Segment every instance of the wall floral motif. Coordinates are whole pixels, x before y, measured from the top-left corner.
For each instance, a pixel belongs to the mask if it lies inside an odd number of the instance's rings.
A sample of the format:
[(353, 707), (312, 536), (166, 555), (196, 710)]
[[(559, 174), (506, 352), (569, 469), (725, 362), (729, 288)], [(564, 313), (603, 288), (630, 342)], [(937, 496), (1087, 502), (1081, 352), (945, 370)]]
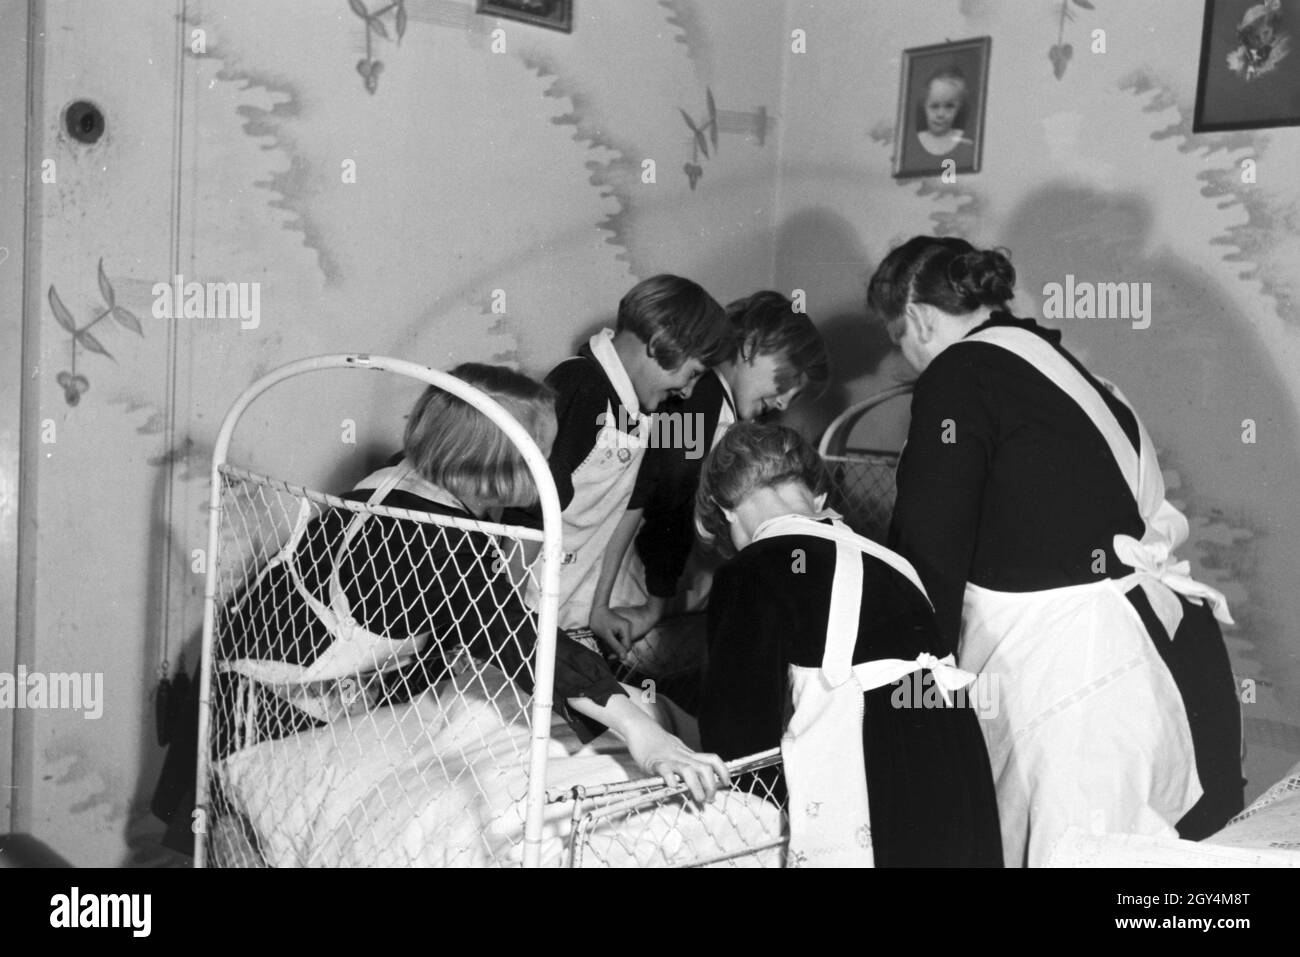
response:
[(58, 372), (57, 382), (64, 390), (65, 399), (70, 406), (77, 406), (82, 395), (89, 389), (89, 381), (86, 376), (77, 372), (77, 347), (79, 343), (86, 351), (114, 358), (90, 330), (103, 320), (111, 316), (117, 323), (143, 337), (143, 330), (140, 322), (134, 314), (117, 303), (114, 288), (105, 273), (101, 258), (98, 269), (98, 284), (106, 307), (88, 323), (79, 327), (71, 313), (63, 303), (54, 286), (50, 286), (48, 298), (55, 320), (63, 329), (71, 334), (71, 369)]
[(767, 108), (762, 106), (751, 112), (718, 110), (712, 89), (706, 87), (706, 118), (696, 121), (683, 107), (678, 110), (692, 134), (692, 159), (682, 167), (693, 191), (703, 175), (703, 168), (700, 164), (701, 157), (710, 158), (710, 146), (715, 156), (718, 151), (720, 133), (744, 134), (755, 140), (759, 147), (764, 145), (769, 123)]
[(347, 0), (353, 12), (365, 22), (366, 56), (358, 62), (356, 68), (363, 78), (367, 91), (372, 94), (376, 93), (379, 76), (383, 69), (383, 63), (373, 57), (372, 38), (375, 34), (385, 40), (390, 38), (389, 30), (383, 19), (389, 13), (393, 14), (393, 27), (399, 45), (406, 31), (408, 18), (404, 0), (395, 0), (372, 12), (368, 10), (363, 0)]
[(1061, 13), (1060, 17), (1057, 42), (1049, 50), (1049, 58), (1052, 64), (1055, 77), (1059, 80), (1063, 78), (1074, 51), (1072, 44), (1066, 43), (1064, 39), (1066, 22), (1075, 20), (1075, 15), (1071, 8), (1071, 3), (1087, 10), (1095, 10), (1093, 3), (1089, 0), (1061, 0)]

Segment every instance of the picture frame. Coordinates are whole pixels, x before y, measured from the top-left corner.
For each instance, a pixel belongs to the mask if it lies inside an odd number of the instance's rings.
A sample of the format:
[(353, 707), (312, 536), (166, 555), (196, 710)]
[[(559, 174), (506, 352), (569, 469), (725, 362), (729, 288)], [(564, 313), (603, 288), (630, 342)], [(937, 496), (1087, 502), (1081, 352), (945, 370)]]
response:
[(1206, 0), (1193, 127), (1193, 133), (1228, 131), (1300, 125), (1300, 19), (1300, 0)]
[(570, 34), (573, 26), (573, 0), (477, 0), (476, 12), (481, 15), (491, 16), (513, 20)]
[[(988, 78), (992, 38), (984, 36), (903, 50), (892, 176), (899, 178), (941, 175), (947, 173), (978, 173), (981, 167), (984, 136)], [(936, 98), (933, 111), (926, 106), (932, 88)]]

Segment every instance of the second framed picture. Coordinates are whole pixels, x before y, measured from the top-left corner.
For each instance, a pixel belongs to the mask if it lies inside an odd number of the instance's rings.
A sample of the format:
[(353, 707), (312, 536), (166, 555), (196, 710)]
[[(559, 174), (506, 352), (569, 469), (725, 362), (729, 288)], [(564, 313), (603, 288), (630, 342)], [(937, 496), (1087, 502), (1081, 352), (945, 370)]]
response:
[(895, 141), (893, 175), (898, 178), (940, 175), (946, 173), (971, 173), (980, 171), (984, 134), (987, 84), (991, 47), (991, 37), (980, 37), (904, 50)]
[(1300, 0), (1207, 0), (1193, 129), (1197, 133), (1300, 125), (1300, 56), (1293, 53), (1292, 46), (1300, 32)]
[(573, 21), (573, 0), (478, 0), (476, 11), (481, 14), (511, 19), (568, 33), (572, 31)]

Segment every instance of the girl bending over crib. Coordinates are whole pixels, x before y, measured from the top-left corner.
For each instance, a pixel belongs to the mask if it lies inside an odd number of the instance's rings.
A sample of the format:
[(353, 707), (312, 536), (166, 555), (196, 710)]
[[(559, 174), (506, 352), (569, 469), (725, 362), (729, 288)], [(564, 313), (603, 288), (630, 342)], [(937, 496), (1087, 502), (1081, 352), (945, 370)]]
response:
[(728, 760), (781, 745), (791, 834), (788, 866), (1001, 866), (1001, 849), (994, 787), (976, 714), (967, 699), (974, 675), (957, 670), (916, 572), (898, 555), (853, 532), (826, 508), (822, 464), (814, 449), (792, 428), (746, 423), (730, 427), (706, 460), (695, 502), (701, 539), (735, 555), (715, 573), (707, 624), (709, 649), (699, 720), (703, 743)]
[[(398, 664), (344, 683), (353, 689), (318, 719), (409, 700), (447, 678), (458, 651), (492, 665), (527, 693), (532, 691), (536, 620), (523, 604), (517, 579), (520, 562), (501, 548), (503, 541), (487, 533), (335, 507), (308, 524), (291, 555), (257, 580), (238, 602), (230, 633), (243, 637), (239, 657), (275, 661), (321, 671), (324, 655), (344, 656), (357, 639), (404, 652)], [(507, 436), (467, 402), (433, 386), (420, 396), (407, 422), (401, 460), (365, 478), (343, 499), (472, 521), (495, 521), (503, 508), (532, 506), (538, 495), (524, 460)], [(557, 642), (554, 694), (583, 737), (593, 736), (583, 718), (614, 729), (644, 772), (682, 780), (698, 800), (710, 800), (719, 782), (729, 783), (725, 765), (716, 755), (695, 753), (661, 725), (639, 701), (641, 693), (616, 682), (602, 657), (560, 633)], [(548, 387), (504, 367), (465, 363), (450, 372), (507, 408), (547, 455), (556, 434), (554, 395)], [(280, 701), (276, 720), (310, 724), (299, 705)]]

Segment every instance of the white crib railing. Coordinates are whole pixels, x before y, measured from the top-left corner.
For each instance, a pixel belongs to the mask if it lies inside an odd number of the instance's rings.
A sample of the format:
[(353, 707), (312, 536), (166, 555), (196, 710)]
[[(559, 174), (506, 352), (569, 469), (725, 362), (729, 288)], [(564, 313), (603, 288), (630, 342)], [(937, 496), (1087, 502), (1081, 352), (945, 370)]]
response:
[[(239, 396), (222, 421), (213, 456), (200, 678), (194, 866), (205, 866), (218, 817), (226, 838), (241, 827), (228, 822), (233, 809), (219, 779), (234, 780), (236, 768), (222, 766), (225, 756), (239, 752), (245, 777), (259, 777), (261, 786), (311, 750), (350, 749), (374, 766), (376, 752), (418, 724), (420, 734), (448, 734), (445, 724), (459, 729), (429, 763), (428, 773), (441, 775), (451, 789), (460, 789), (479, 814), (522, 814), (522, 835), (508, 840), (510, 863), (539, 864), (546, 803), (546, 771), (551, 724), (561, 538), (560, 506), (547, 460), (523, 427), (504, 408), (483, 393), (448, 374), (407, 361), (363, 354), (320, 356), (290, 363), (259, 379)], [(370, 516), (388, 523), (384, 547), (463, 546), (466, 541), (531, 579), (536, 588), (536, 642), (532, 666), (535, 689), (529, 704), (479, 662), (470, 663), (453, 649), (446, 694), (423, 696), (419, 705), (379, 720), (356, 701), (394, 661), (381, 661), (361, 642), (360, 659), (335, 652), (333, 662), (277, 668), (259, 660), (228, 631), (237, 619), (270, 637), (292, 617), (282, 608), (268, 607), (240, 617), (239, 606), (267, 568), (310, 540), (329, 514)], [(539, 492), (543, 531), (496, 525), (345, 500), (233, 465), (227, 459), (235, 429), (251, 404), (270, 389), (297, 376), (342, 370), (367, 370), (401, 375), (448, 391), (484, 414), (518, 449)], [(260, 824), (272, 827), (311, 826), (301, 792), (271, 795)], [(522, 795), (482, 779), (482, 768), (466, 758), (460, 765), (446, 756), (472, 749), (503, 765), (497, 769)], [(524, 542), (541, 543), (540, 553), (531, 564), (521, 561)], [(484, 742), (483, 717), (501, 723), (500, 734)], [(411, 794), (380, 794), (381, 812), (387, 803), (416, 800)], [(279, 725), (267, 713), (293, 714), (294, 727)], [(303, 782), (285, 774), (281, 788), (301, 791)], [(343, 815), (342, 831), (354, 828), (359, 814)], [(363, 787), (365, 800), (375, 800), (376, 785)], [(218, 675), (226, 695), (213, 700)], [(500, 862), (497, 847), (486, 852), (490, 862)], [(283, 846), (292, 850), (295, 836), (284, 834)], [(381, 765), (376, 772), (385, 787), (390, 783)], [(359, 668), (369, 654), (372, 669)]]
[(827, 505), (844, 515), (846, 523), (856, 532), (881, 543), (886, 540), (896, 491), (895, 474), (900, 452), (891, 450), (850, 447), (849, 441), (853, 431), (863, 417), (890, 402), (910, 395), (913, 386), (905, 384), (881, 391), (851, 406), (834, 419), (824, 432), (818, 451), (826, 464), (831, 486)]

